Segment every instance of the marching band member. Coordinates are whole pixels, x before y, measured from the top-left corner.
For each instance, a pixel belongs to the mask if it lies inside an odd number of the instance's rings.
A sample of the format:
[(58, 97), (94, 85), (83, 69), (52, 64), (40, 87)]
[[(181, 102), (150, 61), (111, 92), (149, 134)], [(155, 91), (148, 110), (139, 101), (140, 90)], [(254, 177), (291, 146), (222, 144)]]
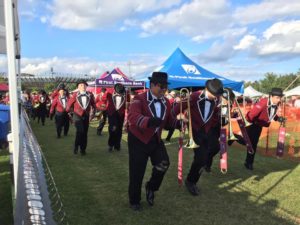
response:
[(94, 114), (95, 110), (95, 102), (93, 94), (90, 92), (86, 91), (87, 83), (85, 80), (80, 80), (77, 84), (78, 91), (72, 95), (72, 96), (68, 101), (66, 112), (70, 112), (73, 107), (73, 120), (76, 130), (76, 134), (74, 146), (74, 154), (78, 154), (78, 148), (80, 147), (81, 156), (86, 154), (88, 128), (90, 119), (89, 118), (92, 109)]
[(113, 149), (120, 151), (123, 126), (125, 114), (125, 107), (127, 99), (125, 88), (122, 84), (118, 83), (114, 85), (114, 90), (113, 94), (109, 93), (107, 93), (107, 102), (108, 100), (107, 110), (109, 126), (109, 135), (108, 144), (109, 148), (108, 149), (110, 153)]
[(47, 115), (47, 104), (49, 104), (50, 100), (47, 94), (44, 90), (42, 90), (39, 92), (38, 99), (38, 105), (37, 109), (38, 123), (39, 123), (40, 119), (43, 127), (45, 124), (45, 119)]
[(50, 119), (52, 120), (55, 112), (55, 121), (57, 134), (57, 138), (60, 138), (61, 136), (62, 129), (64, 126), (64, 136), (67, 136), (69, 128), (69, 116), (66, 110), (68, 99), (67, 94), (66, 96), (66, 91), (62, 85), (58, 90), (58, 97), (57, 94), (51, 105), (50, 112)]
[[(274, 118), (275, 121), (281, 122), (285, 121), (285, 117), (280, 117), (276, 115), (278, 107), (280, 103), (283, 96), (283, 92), (281, 88), (272, 88), (268, 98), (263, 98), (257, 103), (254, 106), (246, 115), (246, 120), (252, 124), (246, 127), (246, 130), (250, 139), (251, 144), (254, 151), (254, 154), (247, 153), (246, 159), (244, 165), (248, 170), (253, 170), (254, 159), (257, 147), (262, 130), (263, 127), (269, 127), (271, 122)], [(234, 135), (238, 138), (238, 143), (244, 145), (246, 144), (242, 136), (238, 135)], [(228, 144), (231, 145), (234, 141), (228, 141)]]
[(66, 88), (65, 84), (64, 83), (60, 83), (56, 89), (54, 90), (53, 91), (50, 96), (51, 96), (51, 97), (53, 100), (59, 95), (59, 91), (60, 89), (64, 89), (66, 93), (66, 96), (69, 97), (69, 93), (67, 89)]
[(168, 84), (167, 80), (168, 74), (161, 72), (154, 72), (150, 78), (150, 90), (135, 97), (130, 107), (128, 117), (129, 124), (128, 133), (129, 165), (129, 197), (130, 207), (134, 210), (141, 210), (140, 199), (141, 201), (141, 191), (142, 183), (146, 168), (148, 159), (150, 157), (153, 167), (151, 177), (145, 186), (146, 190), (146, 199), (151, 207), (154, 203), (154, 194), (160, 187), (164, 176), (169, 166), (169, 158), (164, 144), (161, 138), (162, 129), (166, 127), (172, 127), (176, 120), (172, 120), (170, 112), (171, 111), (171, 107), (168, 101), (164, 96)]
[(216, 126), (212, 128), (211, 134), (209, 140), (209, 145), (208, 143), (209, 148), (209, 152), (206, 165), (205, 166), (205, 171), (207, 172), (211, 172), (211, 168), (213, 161), (214, 156), (220, 151), (220, 144), (219, 142), (221, 127), (226, 125), (229, 123), (228, 112), (227, 113), (228, 107), (228, 92), (230, 101), (229, 106), (230, 104), (230, 109), (232, 109), (233, 101), (235, 97), (234, 93), (233, 92), (230, 88), (224, 88), (224, 93), (222, 94), (222, 98), (221, 102), (219, 106), (221, 111), (222, 121), (221, 123), (220, 119)]
[(32, 110), (32, 114), (31, 116), (34, 121), (37, 116), (38, 118), (38, 111), (37, 109), (39, 105), (39, 99), (37, 94), (34, 90), (32, 93), (32, 100), (31, 98), (33, 108)]
[(97, 96), (95, 101), (96, 103), (96, 108), (99, 114), (100, 114), (99, 117), (101, 117), (99, 124), (97, 128), (97, 135), (101, 136), (101, 134), (107, 119), (107, 95), (106, 88), (102, 88), (100, 93)]
[[(199, 190), (196, 184), (198, 181), (207, 162), (209, 151), (210, 138), (212, 137), (213, 133), (213, 127), (217, 126), (219, 119), (220, 114), (217, 106), (218, 102), (218, 98), (223, 94), (223, 86), (222, 82), (218, 79), (207, 80), (205, 88), (203, 91), (197, 91), (192, 93), (188, 98), (190, 102), (190, 111), (191, 115), (188, 115), (192, 121), (192, 127), (193, 139), (197, 147), (194, 148), (194, 159), (187, 177), (185, 181), (186, 188), (191, 194), (195, 196), (199, 195)], [(180, 111), (180, 105), (178, 104), (174, 109), (173, 114), (178, 115)], [(187, 109), (187, 101), (182, 103), (183, 110)]]

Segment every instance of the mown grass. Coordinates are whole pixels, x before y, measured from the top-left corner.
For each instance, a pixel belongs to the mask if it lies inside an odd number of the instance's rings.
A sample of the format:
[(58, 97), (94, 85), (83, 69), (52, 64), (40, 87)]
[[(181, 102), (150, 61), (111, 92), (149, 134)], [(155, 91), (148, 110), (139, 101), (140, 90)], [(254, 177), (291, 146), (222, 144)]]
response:
[(11, 176), (9, 162), (9, 154), (7, 149), (3, 150), (0, 150), (0, 224), (3, 225), (9, 225), (13, 224), (12, 200), (11, 189)]
[[(127, 193), (128, 187), (128, 152), (125, 134), (123, 138), (122, 151), (109, 153), (107, 149), (107, 141), (108, 135), (106, 130), (101, 137), (97, 136), (95, 128), (90, 126), (87, 152), (87, 156), (73, 155), (74, 129), (72, 125), (69, 136), (56, 140), (55, 128), (53, 122), (47, 121), (45, 128), (33, 121), (32, 126), (49, 164), (63, 201), (70, 225), (97, 225), (101, 224), (114, 225), (173, 225), (178, 224), (201, 225), (255, 225), (300, 224), (300, 202), (299, 193), (300, 181), (299, 177), (300, 169), (299, 163), (283, 159), (278, 159), (261, 155), (256, 156), (255, 171), (247, 171), (243, 166), (245, 154), (244, 148), (234, 144), (229, 150), (228, 172), (225, 176), (219, 172), (218, 157), (215, 159), (211, 173), (204, 173), (198, 184), (201, 190), (201, 195), (197, 197), (191, 196), (186, 190), (184, 186), (177, 186), (177, 132), (173, 135), (172, 144), (167, 146), (171, 164), (160, 189), (156, 194), (154, 207), (149, 207), (145, 199), (145, 190), (142, 191), (143, 212), (135, 212), (129, 209)], [(184, 177), (187, 173), (193, 158), (192, 151), (184, 150)], [(149, 161), (144, 183), (149, 178), (151, 171), (151, 165)]]

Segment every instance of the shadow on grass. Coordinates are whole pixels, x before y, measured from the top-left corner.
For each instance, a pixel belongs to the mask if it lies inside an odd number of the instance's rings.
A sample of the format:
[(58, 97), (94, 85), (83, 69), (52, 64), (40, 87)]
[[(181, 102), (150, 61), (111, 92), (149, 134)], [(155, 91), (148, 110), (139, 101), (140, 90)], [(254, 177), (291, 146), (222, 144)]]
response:
[[(167, 146), (171, 164), (160, 189), (156, 194), (154, 207), (148, 206), (145, 200), (145, 189), (142, 190), (142, 212), (134, 212), (129, 209), (127, 192), (128, 188), (128, 160), (127, 143), (123, 140), (121, 152), (107, 152), (107, 130), (103, 131), (104, 135), (100, 137), (96, 135), (96, 130), (90, 126), (87, 153), (84, 157), (72, 154), (72, 148), (74, 140), (74, 129), (71, 128), (69, 136), (59, 140), (55, 139), (55, 129), (52, 123), (46, 127), (42, 127), (33, 123), (34, 130), (42, 147), (52, 171), (64, 204), (70, 223), (76, 225), (96, 225), (100, 224), (117, 225), (153, 224), (158, 225), (185, 224), (194, 225), (199, 224), (208, 225), (212, 224), (227, 225), (269, 224), (273, 225), (282, 224), (288, 225), (295, 224), (294, 220), (300, 211), (292, 207), (299, 207), (300, 203), (297, 199), (297, 192), (286, 195), (291, 185), (298, 188), (300, 184), (297, 178), (299, 168), (297, 163), (261, 156), (256, 156), (255, 170), (250, 172), (243, 167), (245, 152), (234, 147), (229, 150), (229, 171), (225, 176), (219, 172), (217, 157), (215, 160), (212, 173), (203, 175), (198, 183), (201, 190), (201, 195), (197, 197), (191, 196), (186, 190), (184, 186), (177, 186), (177, 144)], [(187, 175), (193, 156), (192, 151), (184, 150), (183, 174)], [(143, 183), (149, 179), (151, 171), (151, 166), (149, 162)], [(177, 141), (174, 137), (172, 142)]]
[(0, 155), (0, 224), (7, 225), (13, 224), (12, 199), (11, 190), (11, 180), (9, 163), (9, 159), (8, 150), (1, 150)]

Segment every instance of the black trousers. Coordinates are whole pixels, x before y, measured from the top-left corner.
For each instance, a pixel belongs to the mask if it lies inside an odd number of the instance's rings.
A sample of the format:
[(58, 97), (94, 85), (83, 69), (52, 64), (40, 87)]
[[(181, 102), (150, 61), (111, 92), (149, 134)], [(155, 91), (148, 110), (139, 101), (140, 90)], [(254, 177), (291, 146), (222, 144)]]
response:
[(154, 191), (158, 191), (161, 184), (164, 176), (169, 166), (169, 158), (164, 144), (162, 141), (158, 142), (158, 138), (155, 134), (147, 145), (143, 143), (130, 132), (128, 132), (128, 139), (129, 161), (129, 200), (131, 204), (136, 204), (140, 202), (141, 198), (141, 193), (142, 183), (145, 172), (149, 156), (153, 167), (151, 177), (149, 181), (149, 185), (150, 189)]
[(113, 147), (117, 149), (120, 149), (121, 143), (122, 133), (124, 120), (124, 116), (122, 116), (116, 111), (112, 116), (108, 115), (109, 127), (109, 134), (108, 143), (109, 147)]
[(99, 122), (99, 124), (97, 128), (97, 134), (99, 135), (101, 134), (106, 122), (107, 118), (107, 111), (105, 110), (100, 112), (102, 113), (102, 117)]
[(46, 104), (40, 104), (40, 105), (37, 109), (38, 124), (40, 121), (41, 120), (43, 126), (45, 124), (45, 120), (47, 113), (47, 111)]
[(170, 140), (175, 130), (176, 129), (173, 128), (169, 129), (168, 134), (166, 138), (166, 140)]
[(35, 119), (36, 118), (38, 113), (38, 109), (34, 107), (33, 107), (31, 116), (34, 121)]
[(211, 128), (211, 130), (208, 141), (209, 142), (208, 147), (209, 151), (207, 160), (206, 167), (209, 167), (209, 169), (212, 165), (214, 156), (218, 154), (220, 150), (220, 144), (219, 140), (220, 136), (220, 129), (221, 129), (220, 125), (213, 128)]
[[(247, 153), (245, 162), (248, 164), (253, 164), (254, 162), (255, 154), (257, 149), (257, 145), (259, 141), (260, 136), (262, 131), (262, 127), (253, 123), (253, 124), (249, 125), (251, 126), (246, 127), (246, 130), (247, 132), (251, 143), (254, 151), (254, 154), (249, 154), (247, 150)], [(243, 145), (247, 145), (246, 144), (242, 136), (238, 135), (234, 135), (238, 138), (237, 142)]]
[(66, 136), (68, 134), (69, 128), (69, 117), (67, 113), (65, 112), (56, 112), (55, 116), (55, 120), (57, 135), (59, 137), (61, 136), (62, 128), (64, 128), (64, 135)]
[(77, 148), (80, 147), (81, 152), (85, 152), (87, 145), (87, 137), (89, 125), (89, 115), (84, 114), (83, 116), (80, 116), (75, 113), (73, 115), (73, 119), (75, 126), (76, 130), (75, 145), (75, 149), (79, 149)]
[(193, 136), (195, 143), (200, 147), (192, 149), (194, 150), (194, 158), (189, 172), (187, 178), (188, 181), (195, 184), (197, 183), (202, 173), (204, 166), (206, 166), (209, 154), (209, 145), (210, 141), (208, 140), (212, 137), (211, 134), (212, 130), (211, 130), (207, 133), (206, 134), (204, 130), (197, 131), (197, 132), (193, 130)]

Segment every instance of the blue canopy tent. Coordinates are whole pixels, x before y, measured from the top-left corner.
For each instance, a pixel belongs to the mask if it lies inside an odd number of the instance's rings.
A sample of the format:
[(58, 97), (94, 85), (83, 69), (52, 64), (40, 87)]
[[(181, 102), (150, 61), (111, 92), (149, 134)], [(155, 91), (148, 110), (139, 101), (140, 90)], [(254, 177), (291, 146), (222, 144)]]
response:
[[(211, 79), (216, 78), (220, 79), (223, 83), (224, 87), (228, 87), (238, 92), (243, 93), (244, 89), (244, 85), (243, 82), (239, 82), (228, 79), (213, 73), (203, 68), (194, 62), (183, 53), (180, 48), (177, 48), (169, 58), (159, 67), (155, 71), (165, 72), (168, 73), (169, 89), (173, 89), (185, 87), (204, 87), (207, 80)], [(146, 84), (147, 87), (149, 87), (149, 80)]]

